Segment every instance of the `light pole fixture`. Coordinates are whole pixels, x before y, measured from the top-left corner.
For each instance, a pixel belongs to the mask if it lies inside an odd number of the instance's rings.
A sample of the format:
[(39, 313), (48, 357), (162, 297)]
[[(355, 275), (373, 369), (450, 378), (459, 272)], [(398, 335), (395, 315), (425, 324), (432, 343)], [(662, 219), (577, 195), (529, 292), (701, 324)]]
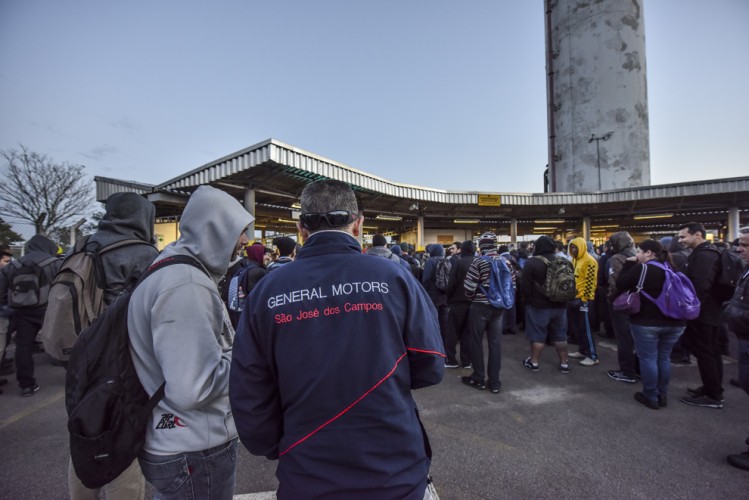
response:
[(593, 133), (587, 143), (596, 142), (597, 162), (598, 177), (599, 191), (603, 190), (602, 189), (601, 173), (600, 160), (600, 150), (599, 143), (601, 140), (606, 141), (611, 138), (615, 131), (611, 131), (601, 136), (597, 136)]

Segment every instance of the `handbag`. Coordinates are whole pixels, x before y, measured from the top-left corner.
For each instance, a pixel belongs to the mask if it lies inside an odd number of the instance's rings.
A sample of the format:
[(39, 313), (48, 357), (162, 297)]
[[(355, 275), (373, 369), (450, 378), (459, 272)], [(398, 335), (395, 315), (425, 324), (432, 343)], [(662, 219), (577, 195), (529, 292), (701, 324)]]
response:
[(640, 293), (643, 287), (647, 270), (647, 265), (642, 265), (642, 268), (639, 280), (635, 291), (626, 291), (616, 297), (612, 303), (613, 310), (622, 313), (629, 315), (633, 315), (639, 313), (641, 304), (641, 300)]

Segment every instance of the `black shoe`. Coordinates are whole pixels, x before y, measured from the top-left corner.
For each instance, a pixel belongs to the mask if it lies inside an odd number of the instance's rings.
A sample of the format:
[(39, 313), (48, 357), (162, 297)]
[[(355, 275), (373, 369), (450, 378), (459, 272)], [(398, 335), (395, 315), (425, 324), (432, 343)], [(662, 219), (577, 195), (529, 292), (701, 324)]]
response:
[(661, 408), (663, 408), (667, 407), (667, 396), (663, 395), (659, 395), (658, 398), (658, 403)]
[(36, 384), (34, 385), (29, 387), (23, 388), (22, 389), (21, 393), (22, 397), (28, 397), (33, 396), (34, 393), (40, 389), (40, 387)]
[(501, 391), (501, 384), (499, 385), (490, 385), (490, 389), (491, 393), (497, 394), (498, 393)]
[(468, 362), (470, 363), (463, 364), (462, 367), (464, 369), (472, 369), (472, 363)]
[(731, 455), (727, 456), (727, 460), (729, 464), (740, 469), (749, 471), (749, 451), (743, 453)]
[(634, 399), (638, 402), (649, 408), (653, 410), (657, 410), (660, 408), (659, 403), (650, 399), (641, 392), (636, 392), (634, 395)]
[(453, 361), (447, 361), (445, 364), (445, 368), (454, 369), (459, 367), (458, 363)]
[(717, 400), (710, 397), (706, 395), (700, 396), (688, 396), (682, 397), (680, 401), (683, 403), (693, 406), (703, 407), (717, 409), (722, 409), (724, 404), (722, 400)]
[(561, 373), (564, 374), (569, 374), (570, 372), (571, 371), (568, 363), (564, 363), (566, 364), (561, 364), (559, 365)]
[(741, 386), (738, 380), (733, 378), (732, 377), (729, 381), (730, 385), (737, 387), (741, 387)]
[(539, 366), (537, 363), (535, 364), (531, 362), (531, 358), (529, 357), (522, 361), (523, 366), (531, 370), (531, 371), (538, 372), (539, 370)]
[[(700, 386), (696, 388), (689, 388), (688, 387), (687, 392), (690, 396), (697, 397), (706, 396), (707, 394), (705, 390), (704, 386)], [(725, 402), (725, 399), (721, 396), (719, 399), (720, 402), (723, 403)]]
[(467, 385), (468, 386), (473, 387), (479, 390), (484, 390), (486, 387), (485, 383), (477, 381), (472, 378), (468, 376), (462, 376), (464, 377), (460, 377), (463, 384)]
[(692, 388), (687, 388), (686, 391), (689, 395), (694, 396), (700, 396), (705, 395), (705, 390), (704, 386), (698, 386), (700, 387)]

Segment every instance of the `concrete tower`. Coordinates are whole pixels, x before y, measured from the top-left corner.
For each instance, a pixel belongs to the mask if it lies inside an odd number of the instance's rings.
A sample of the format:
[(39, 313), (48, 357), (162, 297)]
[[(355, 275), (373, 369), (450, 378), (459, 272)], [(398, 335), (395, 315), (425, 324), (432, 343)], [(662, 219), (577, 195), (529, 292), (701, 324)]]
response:
[(549, 189), (556, 192), (589, 192), (650, 185), (649, 136), (644, 31), (642, 0), (545, 0), (546, 22), (549, 153)]

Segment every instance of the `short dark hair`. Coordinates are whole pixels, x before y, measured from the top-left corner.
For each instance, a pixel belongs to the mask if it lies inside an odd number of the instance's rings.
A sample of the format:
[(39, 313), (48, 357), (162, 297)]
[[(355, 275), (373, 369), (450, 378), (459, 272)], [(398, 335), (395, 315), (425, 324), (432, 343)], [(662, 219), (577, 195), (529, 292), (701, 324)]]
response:
[[(351, 187), (347, 184), (341, 181), (330, 179), (326, 179), (313, 182), (307, 185), (300, 196), (300, 201), (302, 214), (324, 214), (336, 211), (346, 211), (352, 214), (358, 214), (358, 206), (355, 194)], [(319, 228), (315, 228), (315, 231), (329, 229), (333, 229), (326, 220), (322, 220)], [(345, 227), (353, 221), (350, 221), (343, 226), (335, 226), (339, 228)]]
[(679, 232), (683, 229), (687, 229), (687, 231), (690, 235), (694, 235), (698, 232), (702, 232), (702, 238), (705, 239), (707, 235), (705, 227), (700, 223), (694, 222), (691, 222), (680, 225), (678, 228)]
[(379, 234), (375, 234), (372, 239), (372, 243), (374, 247), (384, 247), (387, 245), (387, 241), (385, 237), (383, 235)]
[(0, 255), (3, 256), (7, 256), (12, 257), (13, 255), (10, 246), (4, 243), (3, 243), (1, 244), (0, 245)]
[(280, 256), (290, 256), (296, 248), (296, 242), (292, 239), (288, 237), (278, 237), (273, 240), (273, 244), (278, 248), (278, 252)]

